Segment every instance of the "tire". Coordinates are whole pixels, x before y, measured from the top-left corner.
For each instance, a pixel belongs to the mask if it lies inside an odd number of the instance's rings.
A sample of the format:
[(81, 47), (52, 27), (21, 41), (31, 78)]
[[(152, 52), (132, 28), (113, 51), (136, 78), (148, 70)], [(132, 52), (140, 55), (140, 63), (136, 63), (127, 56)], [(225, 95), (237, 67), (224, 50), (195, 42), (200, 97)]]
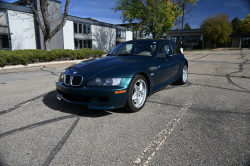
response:
[(130, 112), (136, 112), (142, 109), (144, 106), (146, 102), (148, 92), (147, 91), (147, 82), (145, 78), (141, 75), (136, 75), (132, 81), (129, 91), (128, 96), (126, 103), (124, 107), (124, 109)]
[(181, 74), (180, 74), (179, 78), (175, 83), (179, 85), (183, 85), (186, 84), (188, 76), (188, 68), (186, 63), (185, 63), (182, 68)]

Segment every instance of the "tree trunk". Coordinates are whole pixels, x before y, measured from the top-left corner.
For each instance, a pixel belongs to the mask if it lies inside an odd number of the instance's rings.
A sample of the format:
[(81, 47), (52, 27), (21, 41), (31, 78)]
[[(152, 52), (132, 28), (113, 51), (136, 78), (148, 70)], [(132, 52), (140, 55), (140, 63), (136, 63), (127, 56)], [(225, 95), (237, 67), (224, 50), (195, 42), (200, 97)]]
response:
[(156, 34), (157, 36), (156, 32), (153, 32), (152, 35), (153, 39), (156, 39)]
[(44, 45), (45, 47), (46, 52), (47, 51), (51, 51), (51, 39), (45, 39)]

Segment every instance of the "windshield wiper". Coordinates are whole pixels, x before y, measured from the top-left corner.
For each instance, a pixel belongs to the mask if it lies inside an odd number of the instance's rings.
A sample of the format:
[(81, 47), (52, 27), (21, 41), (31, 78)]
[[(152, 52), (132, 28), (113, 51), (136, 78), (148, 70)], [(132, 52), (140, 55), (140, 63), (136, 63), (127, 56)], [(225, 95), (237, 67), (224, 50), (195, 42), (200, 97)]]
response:
[(123, 56), (126, 55), (133, 56), (135, 55), (129, 54), (119, 54), (116, 56)]
[(108, 54), (105, 56), (115, 56), (112, 54)]

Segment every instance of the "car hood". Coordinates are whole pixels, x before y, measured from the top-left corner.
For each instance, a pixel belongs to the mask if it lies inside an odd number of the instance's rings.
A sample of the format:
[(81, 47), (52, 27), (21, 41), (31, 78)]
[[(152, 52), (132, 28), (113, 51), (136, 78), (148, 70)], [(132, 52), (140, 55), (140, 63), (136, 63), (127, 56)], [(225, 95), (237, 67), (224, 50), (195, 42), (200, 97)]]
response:
[[(94, 76), (106, 71), (111, 69), (115, 69), (118, 67), (130, 64), (138, 64), (142, 63), (142, 65), (145, 61), (149, 61), (152, 60), (152, 57), (134, 56), (109, 56), (107, 57), (98, 59), (94, 59), (83, 61), (79, 63), (73, 65), (68, 68), (67, 67), (66, 74), (68, 74), (81, 75), (86, 78), (94, 77)], [(126, 67), (122, 69), (126, 70)]]

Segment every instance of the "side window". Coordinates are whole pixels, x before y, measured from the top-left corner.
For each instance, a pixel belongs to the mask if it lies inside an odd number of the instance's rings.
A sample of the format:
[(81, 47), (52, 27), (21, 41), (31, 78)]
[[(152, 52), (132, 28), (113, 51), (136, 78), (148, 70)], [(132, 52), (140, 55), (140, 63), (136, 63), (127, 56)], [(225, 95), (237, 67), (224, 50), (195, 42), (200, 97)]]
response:
[(180, 49), (179, 48), (176, 44), (172, 43), (171, 44), (173, 49), (174, 55), (177, 55), (181, 53)]
[(166, 55), (170, 54), (172, 51), (171, 47), (169, 43), (163, 43), (163, 45), (162, 43), (159, 51), (157, 59), (158, 58), (166, 58)]

